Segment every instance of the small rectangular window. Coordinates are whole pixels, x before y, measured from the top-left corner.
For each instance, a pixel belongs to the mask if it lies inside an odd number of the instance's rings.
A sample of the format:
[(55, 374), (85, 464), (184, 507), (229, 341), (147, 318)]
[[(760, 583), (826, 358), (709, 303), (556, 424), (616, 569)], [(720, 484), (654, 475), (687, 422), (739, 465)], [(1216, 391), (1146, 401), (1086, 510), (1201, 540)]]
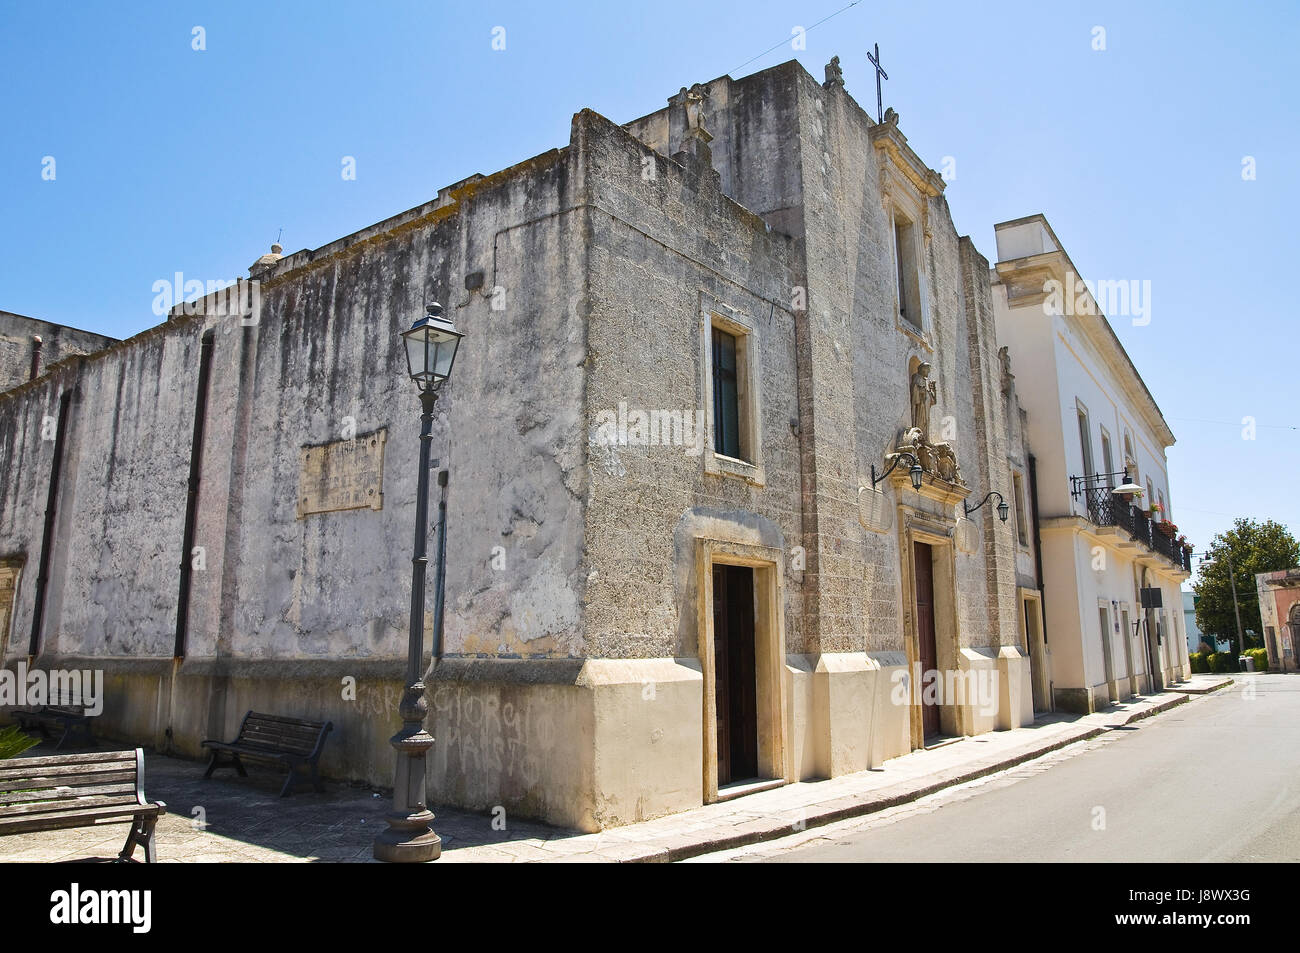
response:
[(1081, 405), (1078, 409), (1078, 424), (1081, 443), (1083, 467), (1083, 475), (1087, 477), (1095, 474), (1089, 420), (1087, 411)]
[(1103, 465), (1106, 475), (1105, 482), (1110, 489), (1116, 486), (1113, 475), (1116, 471), (1114, 466), (1112, 449), (1109, 435), (1103, 427), (1101, 434), (1102, 443)]
[(897, 273), (897, 292), (900, 317), (919, 330), (922, 326), (920, 302), (919, 279), (915, 254), (914, 224), (897, 214), (894, 223), (895, 253)]
[(712, 361), (714, 428), (714, 453), (738, 459), (741, 458), (739, 372), (739, 352), (737, 337), (715, 326), (712, 330)]

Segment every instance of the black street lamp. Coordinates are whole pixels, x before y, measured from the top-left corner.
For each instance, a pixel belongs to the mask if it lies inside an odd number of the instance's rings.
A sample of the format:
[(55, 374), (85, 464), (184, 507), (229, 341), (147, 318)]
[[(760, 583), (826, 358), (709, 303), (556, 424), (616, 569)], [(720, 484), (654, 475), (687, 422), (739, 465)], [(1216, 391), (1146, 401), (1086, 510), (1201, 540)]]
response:
[[(431, 826), (434, 815), (426, 805), (426, 754), (435, 742), (423, 725), (428, 709), (420, 667), (423, 653), (423, 626), (427, 556), (428, 479), (433, 412), (439, 389), (449, 376), (459, 342), (463, 336), (443, 314), (440, 304), (428, 304), (425, 314), (403, 333), (410, 375), (419, 388), (422, 408), (410, 622), (405, 690), (398, 710), (404, 724), (389, 741), (397, 753), (392, 810), (387, 817), (388, 829), (376, 836), (372, 855), (378, 860), (392, 862), (425, 862), (439, 859), (442, 842)], [(441, 615), (442, 599), (435, 600), (435, 613)], [(435, 633), (441, 629), (441, 618), (433, 620)]]
[(887, 477), (898, 465), (904, 457), (910, 460), (909, 473), (914, 490), (919, 491), (922, 485), (924, 471), (915, 455), (907, 451), (901, 451), (894, 455), (894, 460), (883, 473), (877, 476), (874, 462), (871, 466), (871, 478), (873, 487)]
[(993, 497), (996, 496), (999, 501), (996, 505), (997, 514), (1000, 520), (1005, 523), (1007, 521), (1009, 513), (1009, 506), (1001, 494), (997, 491), (990, 491), (981, 502), (972, 507), (963, 500), (964, 515), (968, 516), (979, 509)]

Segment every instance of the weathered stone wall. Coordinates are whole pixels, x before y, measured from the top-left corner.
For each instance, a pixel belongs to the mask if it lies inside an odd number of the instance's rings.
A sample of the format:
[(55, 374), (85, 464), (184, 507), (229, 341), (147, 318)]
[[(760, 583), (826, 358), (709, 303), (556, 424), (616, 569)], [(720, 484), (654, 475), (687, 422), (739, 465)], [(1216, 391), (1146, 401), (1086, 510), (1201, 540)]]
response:
[[(820, 616), (820, 643), (823, 651), (901, 650), (903, 582), (899, 577), (898, 535), (861, 532), (854, 503), (857, 486), (868, 482), (872, 463), (883, 471), (883, 458), (910, 424), (908, 392), (911, 359), (931, 362), (939, 398), (930, 415), (933, 434), (953, 444), (974, 504), (991, 488), (1009, 494), (1010, 477), (1006, 465), (1006, 421), (994, 377), (997, 361), (987, 282), (964, 267), (963, 254), (978, 254), (957, 236), (943, 195), (924, 196), (924, 266), (930, 316), (921, 334), (902, 326), (896, 312), (893, 234), (887, 204), (900, 186), (883, 178), (885, 159), (871, 141), (872, 119), (841, 90), (826, 90), (800, 70), (805, 106), (801, 122), (809, 293), (807, 362), (817, 418), (813, 452), (817, 468)], [(1004, 616), (1014, 634), (1014, 611), (1007, 617), (998, 608), (1015, 595), (1004, 569), (1013, 558), (1012, 537), (989, 505), (974, 517), (980, 538), (975, 552), (956, 555), (956, 581), (961, 645), (995, 647), (1001, 644)]]
[[(712, 137), (710, 149), (722, 192), (743, 207), (761, 216), (775, 231), (800, 239), (803, 229), (803, 182), (798, 162), (801, 76), (807, 75), (797, 63), (791, 62), (736, 80), (726, 75), (701, 85), (707, 96), (704, 106), (705, 124)], [(679, 153), (686, 130), (681, 110), (668, 107), (624, 125), (626, 130), (664, 157)]]
[[(979, 462), (978, 483), (974, 483), (976, 502), (991, 490), (997, 490), (1013, 511), (1014, 507), (1014, 488), (1009, 466), (1010, 456), (1023, 454), (1023, 445), (1016, 446), (1016, 424), (1010, 420), (1010, 407), (1002, 395), (1001, 370), (989, 279), (989, 265), (967, 237), (959, 240), (966, 318), (971, 398), (975, 440), (972, 449)], [(973, 579), (983, 572), (985, 598), (981, 620), (972, 619), (970, 629), (971, 645), (1012, 646), (1020, 644), (1016, 592), (1017, 576), (1015, 523), (1009, 518), (1005, 523), (996, 516), (995, 499), (988, 500), (975, 519), (980, 528), (982, 550), (967, 560), (964, 568)], [(986, 641), (978, 643), (981, 623), (987, 627)]]
[(62, 392), (73, 394), (64, 439), (64, 456), (40, 647), (42, 653), (171, 657), (193, 406), (181, 397), (194, 386), (187, 368), (197, 349), (196, 334), (189, 332), (143, 334), (131, 347), (114, 347), (90, 359), (57, 365), (51, 375), (0, 397), (0, 439), (12, 464), (5, 467), (0, 544), (5, 555), (25, 557), (25, 565), (6, 655), (26, 654), (33, 615), (45, 510)]
[[(41, 664), (92, 657), (145, 705), (109, 704), (99, 730), (106, 735), (155, 741), (195, 754), (202, 737), (232, 736), (247, 706), (336, 722), (327, 764), (343, 775), (388, 784), (392, 760), (383, 753), (396, 721), (395, 705), (367, 711), (344, 694), (344, 677), (356, 678), (358, 698), (395, 691), (405, 655), (420, 408), (398, 336), (431, 300), (442, 300), (466, 338), (437, 408), (432, 444), (438, 467), (449, 467), (447, 655), (568, 656), (579, 652), (585, 427), (581, 423), (585, 343), (580, 315), (586, 250), (575, 206), (581, 180), (566, 151), (553, 151), (486, 179), (473, 179), (420, 207), (318, 250), (289, 255), (262, 271), (257, 321), (215, 312), (211, 302), (113, 348), (0, 397), (0, 555), (24, 560), (7, 658), (26, 654), (54, 441), (41, 439), (43, 417), (57, 417), (61, 390), (74, 389), (47, 600)], [(298, 516), (297, 501), (302, 448), (387, 429), (381, 507)], [(201, 341), (206, 331), (214, 347), (198, 499), (195, 562), (185, 660), (172, 666), (186, 497)], [(472, 273), (483, 272), (481, 290), (467, 290)]]
[[(878, 533), (863, 526), (858, 493), (909, 424), (909, 360), (932, 361), (940, 390), (931, 429), (954, 445), (974, 502), (992, 488), (1009, 495), (1008, 443), (985, 261), (954, 230), (935, 175), (922, 167), (926, 328), (918, 334), (898, 326), (889, 206), (900, 184), (877, 144), (879, 129), (841, 89), (823, 89), (795, 62), (740, 80), (707, 83), (713, 158), (675, 106), (622, 128), (586, 110), (574, 117), (569, 147), (441, 191), (436, 200), (324, 247), (258, 265), (258, 320), (180, 313), (165, 325), (0, 398), (0, 461), (14, 461), (0, 493), (0, 557), (25, 556), (16, 631), (30, 615), (51, 449), (38, 435), (61, 390), (78, 384), (48, 599), (48, 660), (94, 658), (113, 670), (105, 732), (197, 755), (201, 738), (232, 734), (247, 707), (334, 721), (326, 771), (387, 784), (408, 614), (419, 407), (397, 335), (436, 298), (466, 334), (433, 423), (433, 456), (449, 471), (444, 659), (429, 677), (432, 800), (512, 811), (592, 830), (695, 806), (709, 793), (708, 658), (700, 658), (703, 541), (759, 554), (772, 603), (759, 596), (760, 746), (765, 774), (792, 780), (858, 770), (910, 749), (917, 725), (913, 709), (890, 701), (889, 680), (907, 666), (911, 593), (901, 527)], [(988, 504), (975, 518), (970, 547), (941, 546), (953, 601), (940, 666), (1020, 674), (1019, 660), (999, 653), (1015, 642), (1013, 535)], [(711, 314), (747, 328), (754, 373), (753, 465), (719, 463), (693, 432), (710, 424), (706, 383)], [(298, 515), (302, 448), (386, 431), (382, 507)], [(185, 659), (171, 660), (199, 355), (206, 334), (213, 346), (195, 537), (204, 564), (194, 572)], [(678, 415), (682, 440), (646, 445), (601, 434), (601, 425), (636, 413)], [(886, 487), (887, 506), (951, 527), (954, 504)], [(947, 711), (945, 730), (989, 730), (994, 716)], [(1009, 695), (996, 722), (1015, 725), (1021, 705)]]
[[(857, 491), (909, 424), (909, 357), (932, 361), (941, 392), (931, 418), (936, 432), (948, 420), (967, 483), (982, 496), (990, 487), (1010, 496), (1006, 413), (1000, 402), (995, 338), (991, 334), (987, 279), (964, 274), (958, 240), (943, 196), (928, 197), (925, 264), (931, 323), (924, 336), (900, 328), (895, 312), (893, 238), (887, 203), (890, 184), (881, 178), (880, 154), (871, 144), (872, 119), (842, 90), (826, 90), (794, 62), (736, 81), (726, 76), (702, 85), (713, 157), (723, 192), (793, 237), (792, 288), (776, 292), (788, 308), (794, 284), (806, 288), (807, 313), (796, 312), (798, 400), (804, 493), (801, 543), (808, 549), (809, 571), (799, 582), (807, 600), (798, 639), (788, 639), (791, 651), (877, 651), (903, 648), (897, 535), (863, 532), (858, 520)], [(1002, 637), (1001, 611), (1007, 605), (1006, 565), (1014, 563), (1013, 535), (997, 521), (991, 504), (977, 516), (979, 548), (957, 560), (963, 643), (997, 647)], [(624, 127), (662, 153), (679, 149), (685, 125), (671, 106)], [(986, 559), (999, 566), (986, 573)], [(771, 491), (752, 494), (765, 501)]]
[[(589, 655), (603, 657), (668, 657), (696, 655), (698, 648), (694, 537), (677, 533), (680, 524), (707, 519), (731, 525), (737, 533), (760, 523), (771, 527), (781, 550), (797, 544), (801, 535), (798, 443), (790, 423), (798, 418), (793, 314), (787, 309), (794, 257), (792, 240), (768, 230), (762, 220), (722, 195), (708, 175), (693, 183), (684, 169), (606, 122), (588, 137), (589, 174), (593, 183), (590, 343), (587, 399), (591, 492), (586, 545), (591, 571), (586, 612)], [(706, 472), (703, 445), (708, 433), (703, 368), (709, 309), (745, 315), (753, 321), (758, 356), (759, 428), (765, 485)], [(697, 442), (642, 446), (635, 442), (601, 443), (600, 413), (617, 414), (622, 404), (629, 413), (663, 411), (704, 423)], [(801, 607), (796, 586), (787, 595), (787, 648), (799, 652)], [(642, 176), (642, 156), (654, 162), (652, 178)]]
[(41, 340), (38, 375), (51, 365), (76, 355), (91, 353), (115, 342), (114, 338), (0, 310), (0, 393), (29, 380), (34, 346), (34, 336), (39, 336)]

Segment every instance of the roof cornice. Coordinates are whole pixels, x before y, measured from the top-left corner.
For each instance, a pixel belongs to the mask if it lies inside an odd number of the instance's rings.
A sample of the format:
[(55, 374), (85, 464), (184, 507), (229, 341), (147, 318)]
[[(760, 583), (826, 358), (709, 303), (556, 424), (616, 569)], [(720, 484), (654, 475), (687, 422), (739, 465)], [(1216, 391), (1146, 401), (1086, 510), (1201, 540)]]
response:
[[(1050, 294), (1045, 287), (1048, 280), (1054, 280), (1064, 287), (1086, 295), (1092, 313), (1067, 313), (1059, 315), (1066, 326), (1088, 341), (1107, 366), (1121, 389), (1164, 447), (1172, 446), (1176, 440), (1154, 398), (1091, 292), (1082, 282), (1078, 270), (1053, 234), (1059, 249), (1028, 256), (997, 262), (994, 269), (998, 280), (1007, 290), (1009, 308), (1041, 305)], [(1042, 216), (1030, 216), (1010, 224), (1039, 221), (1050, 230)]]

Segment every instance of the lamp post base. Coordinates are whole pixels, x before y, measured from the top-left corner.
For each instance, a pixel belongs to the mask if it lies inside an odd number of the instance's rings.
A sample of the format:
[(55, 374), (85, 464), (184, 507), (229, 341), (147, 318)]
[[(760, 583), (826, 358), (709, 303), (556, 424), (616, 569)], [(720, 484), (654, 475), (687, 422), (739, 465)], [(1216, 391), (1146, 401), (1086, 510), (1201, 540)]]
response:
[[(422, 863), (437, 860), (441, 854), (441, 838), (419, 816), (410, 819), (419, 825), (415, 827), (397, 828), (391, 827), (376, 838), (373, 845), (373, 856), (376, 860), (391, 863)], [(427, 821), (433, 820), (433, 813), (425, 811)]]

